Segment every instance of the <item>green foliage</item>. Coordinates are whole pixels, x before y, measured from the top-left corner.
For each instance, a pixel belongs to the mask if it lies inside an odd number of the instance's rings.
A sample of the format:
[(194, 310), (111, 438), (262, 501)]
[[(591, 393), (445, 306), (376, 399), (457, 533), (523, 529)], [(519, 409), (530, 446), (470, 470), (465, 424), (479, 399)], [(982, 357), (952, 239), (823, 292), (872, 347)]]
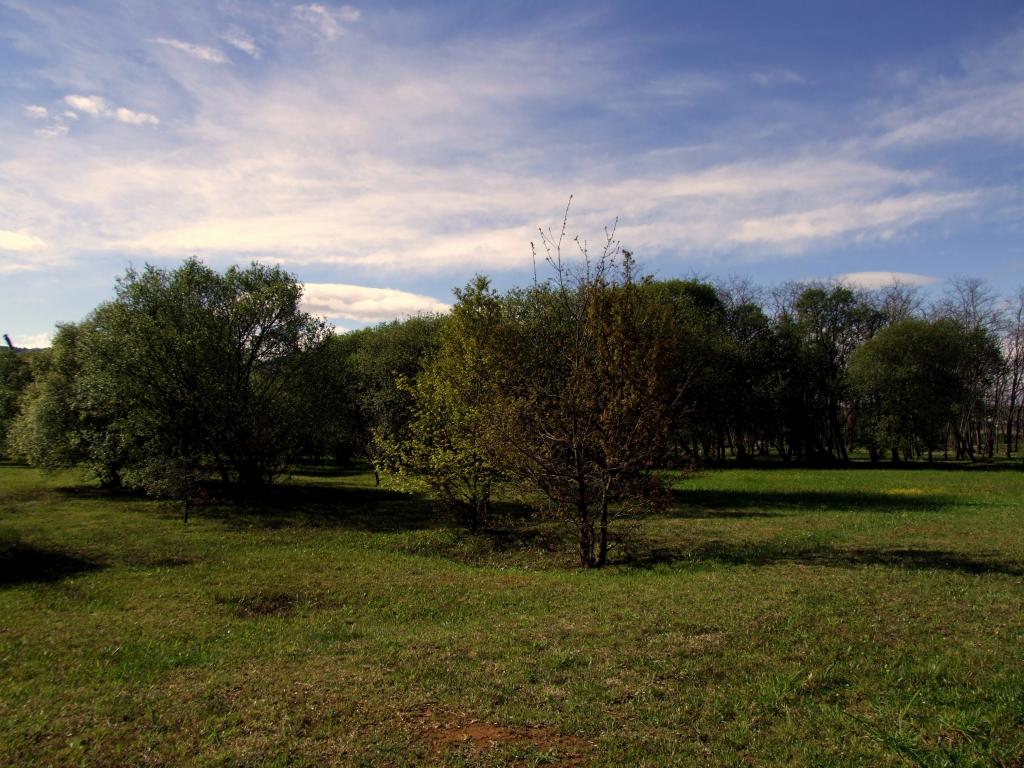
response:
[(222, 275), (192, 259), (173, 271), (149, 267), (140, 272), (129, 270), (118, 284), (115, 299), (97, 308), (82, 325), (62, 327), (57, 335), (49, 368), (26, 403), (24, 425), (14, 442), (33, 464), (49, 468), (85, 463), (108, 483), (124, 482), (163, 495), (187, 498), (210, 470), (245, 492), (271, 481), (297, 452), (317, 415), (315, 386), (326, 329), (322, 323), (300, 310), (301, 286), (282, 269), (255, 264), (245, 269), (233, 267)]
[(9, 430), (19, 410), (18, 402), (24, 390), (29, 386), (32, 377), (29, 362), (25, 356), (9, 348), (0, 348), (0, 455), (3, 455)]
[(485, 279), (479, 277), (464, 290), (456, 292), (458, 301), (450, 316), (441, 324), (438, 350), (413, 382), (404, 376), (397, 378), (398, 389), (412, 397), (411, 417), (399, 440), (382, 434), (378, 439), (383, 465), (401, 475), (410, 474), (425, 481), (438, 495), (445, 507), (470, 530), (478, 530), (485, 522), (489, 512), (492, 490), (504, 473), (487, 457), (482, 441), (489, 415), (487, 403), (481, 396), (486, 378), (486, 364), (480, 344), (487, 305), (495, 297)]
[(383, 464), (382, 448), (405, 439), (414, 408), (414, 396), (410, 388), (402, 385), (402, 381), (413, 381), (437, 349), (441, 318), (437, 316), (414, 316), (405, 320), (383, 323), (374, 327), (348, 333), (340, 338), (339, 351), (344, 357), (348, 373), (346, 380), (350, 401), (355, 404), (354, 449), (368, 458), (379, 469)]
[(612, 521), (658, 504), (660, 485), (648, 471), (663, 454), (675, 384), (667, 379), (671, 317), (644, 281), (634, 279), (632, 258), (626, 253), (617, 265), (613, 251), (608, 251), (580, 275), (570, 275), (557, 260), (555, 281), (498, 296), (480, 279), (461, 293), (454, 313), (465, 326), (455, 355), (471, 373), (472, 404), (479, 408), (480, 449), (490, 465), (501, 469), (522, 486), (526, 494), (575, 527), (579, 560), (586, 568), (606, 564)]
[(930, 453), (944, 438), (958, 404), (962, 402), (967, 392), (965, 364), (969, 349), (969, 337), (958, 324), (950, 320), (927, 321), (907, 319), (895, 323), (882, 330), (853, 354), (850, 367), (851, 380), (860, 400), (862, 411), (859, 427), (872, 450), (891, 450), (894, 455), (917, 455), (923, 446)]

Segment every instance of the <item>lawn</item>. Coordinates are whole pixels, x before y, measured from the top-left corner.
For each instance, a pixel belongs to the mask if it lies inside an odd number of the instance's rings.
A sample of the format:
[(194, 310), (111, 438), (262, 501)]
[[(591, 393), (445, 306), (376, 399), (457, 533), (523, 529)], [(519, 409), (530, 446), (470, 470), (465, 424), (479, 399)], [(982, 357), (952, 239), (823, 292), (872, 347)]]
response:
[(600, 573), (577, 570), (557, 526), (525, 520), (511, 504), (493, 529), (475, 538), (439, 520), (425, 498), (373, 487), (372, 475), (306, 470), (258, 507), (207, 506), (184, 527), (177, 508), (133, 496), (110, 496), (70, 475), (43, 478), (30, 468), (0, 464), (0, 765), (206, 766), (621, 765), (1024, 765), (1024, 471), (1010, 466), (894, 470), (724, 469), (673, 479), (673, 505), (665, 515), (645, 520)]

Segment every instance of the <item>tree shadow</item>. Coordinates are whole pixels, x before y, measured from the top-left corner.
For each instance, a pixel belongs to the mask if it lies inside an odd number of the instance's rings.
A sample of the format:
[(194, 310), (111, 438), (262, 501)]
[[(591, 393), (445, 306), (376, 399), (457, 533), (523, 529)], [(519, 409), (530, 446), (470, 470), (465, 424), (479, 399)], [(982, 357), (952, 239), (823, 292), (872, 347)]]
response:
[(637, 568), (651, 568), (659, 565), (713, 563), (738, 566), (768, 566), (784, 564), (850, 568), (874, 565), (912, 570), (934, 570), (974, 574), (1024, 575), (1024, 563), (990, 558), (975, 558), (955, 551), (912, 548), (861, 548), (841, 549), (825, 545), (799, 548), (769, 542), (740, 544), (713, 540), (688, 547), (663, 547), (637, 542), (623, 552), (620, 564)]
[(953, 501), (952, 497), (934, 493), (915, 495), (905, 495), (863, 491), (755, 491), (718, 490), (675, 488), (672, 492), (672, 505), (662, 516), (676, 518), (729, 518), (772, 517), (789, 512), (809, 512), (866, 511), (883, 512), (906, 511), (937, 511), (947, 506)]
[(286, 483), (266, 488), (259, 497), (232, 503), (217, 501), (195, 511), (197, 517), (216, 519), (236, 528), (280, 528), (296, 526), (303, 527), (343, 528), (373, 532), (389, 532), (442, 527), (445, 523), (439, 517), (432, 502), (422, 494), (401, 492), (380, 488), (370, 488), (305, 481), (301, 483)]
[(0, 557), (0, 589), (25, 584), (54, 582), (73, 576), (98, 570), (106, 567), (104, 563), (78, 553), (20, 543), (6, 550)]
[(52, 491), (68, 499), (100, 499), (104, 501), (121, 503), (142, 501), (148, 498), (144, 491), (132, 489), (107, 487), (96, 485), (72, 485), (55, 487)]

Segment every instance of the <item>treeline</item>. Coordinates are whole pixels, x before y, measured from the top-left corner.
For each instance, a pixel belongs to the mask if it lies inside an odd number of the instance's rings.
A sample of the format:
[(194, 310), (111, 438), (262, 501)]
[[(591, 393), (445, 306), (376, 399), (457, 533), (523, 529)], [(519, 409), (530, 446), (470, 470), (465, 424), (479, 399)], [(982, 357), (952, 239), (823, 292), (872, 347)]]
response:
[(857, 450), (876, 462), (991, 457), (1020, 450), (1024, 377), (1024, 290), (1011, 299), (999, 298), (977, 279), (954, 280), (943, 299), (926, 306), (917, 290), (897, 284), (871, 293), (835, 283), (789, 284), (767, 294), (739, 281), (719, 286), (699, 280), (658, 280), (636, 275), (632, 257), (609, 242), (600, 257), (564, 265), (558, 242), (548, 243), (549, 279), (500, 293), (481, 276), (460, 291), (449, 315), (416, 317), (339, 335), (301, 309), (301, 285), (284, 270), (256, 264), (219, 273), (193, 259), (174, 270), (129, 271), (118, 281), (115, 296), (79, 323), (59, 326), (50, 349), (27, 357), (6, 349), (0, 357), (0, 433), (9, 453), (44, 469), (84, 466), (105, 485), (133, 487), (184, 501), (186, 510), (214, 480), (236, 495), (250, 494), (273, 481), (299, 460), (370, 463), (376, 472), (426, 481), (470, 529), (484, 523), (496, 485), (512, 485), (539, 507), (574, 524), (584, 565), (604, 564), (615, 518), (656, 504), (665, 496), (651, 469), (720, 461), (844, 462)]

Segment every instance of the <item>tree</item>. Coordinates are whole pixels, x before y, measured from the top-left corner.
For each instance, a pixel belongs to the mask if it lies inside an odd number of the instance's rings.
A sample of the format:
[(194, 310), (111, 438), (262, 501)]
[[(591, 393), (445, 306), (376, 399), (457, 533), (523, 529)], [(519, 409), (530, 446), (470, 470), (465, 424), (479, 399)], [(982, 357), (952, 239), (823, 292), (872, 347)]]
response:
[(28, 360), (16, 350), (5, 347), (0, 349), (0, 454), (4, 451), (8, 432), (18, 412), (18, 403), (23, 391), (27, 388), (32, 379), (31, 369)]
[(888, 449), (896, 462), (900, 455), (914, 456), (924, 446), (931, 461), (933, 449), (943, 443), (950, 423), (969, 390), (964, 363), (969, 353), (970, 335), (957, 323), (946, 319), (934, 321), (907, 319), (897, 322), (882, 330), (853, 354), (850, 366), (851, 382), (862, 403), (862, 422), (860, 429), (875, 459), (880, 449)]
[(436, 351), (441, 320), (438, 316), (423, 315), (390, 322), (346, 334), (339, 340), (346, 356), (347, 386), (351, 387), (351, 396), (357, 407), (354, 435), (355, 448), (373, 463), (376, 479), (379, 485), (379, 471), (385, 464), (383, 450), (404, 440), (413, 415), (414, 397), (412, 389), (399, 383), (414, 381)]
[(805, 379), (802, 383), (805, 394), (804, 408), (809, 417), (805, 425), (805, 432), (798, 437), (809, 454), (822, 457), (847, 459), (847, 433), (844, 428), (843, 407), (847, 401), (846, 370), (852, 352), (876, 332), (883, 320), (879, 311), (872, 307), (865, 297), (842, 285), (808, 285), (798, 294), (793, 307), (792, 328), (800, 337)]
[(481, 397), (485, 376), (479, 340), (486, 335), (484, 312), (493, 295), (485, 278), (479, 277), (463, 291), (456, 290), (458, 303), (440, 326), (439, 348), (413, 382), (403, 376), (398, 385), (413, 397), (411, 416), (400, 440), (381, 439), (384, 466), (400, 474), (412, 474), (423, 480), (433, 489), (449, 512), (473, 532), (479, 530), (488, 517), (493, 487), (503, 478), (503, 474), (486, 456), (482, 438), (488, 417), (486, 403)]
[(473, 363), (481, 374), (479, 398), (485, 413), (480, 445), (486, 458), (520, 484), (542, 508), (551, 510), (574, 528), (581, 565), (596, 568), (606, 564), (614, 520), (658, 505), (662, 486), (650, 470), (663, 456), (673, 396), (665, 377), (671, 317), (645, 287), (648, 281), (635, 279), (633, 258), (608, 235), (601, 257), (591, 262), (582, 243), (583, 265), (573, 273), (561, 260), (565, 222), (560, 237), (544, 239), (554, 279), (503, 295), (467, 289), (456, 306), (474, 332)]
[(197, 483), (212, 471), (241, 492), (250, 492), (273, 480), (301, 446), (309, 425), (316, 417), (316, 372), (327, 332), (324, 323), (300, 310), (301, 286), (282, 269), (254, 264), (244, 270), (233, 266), (221, 275), (193, 259), (173, 271), (148, 266), (142, 271), (129, 270), (117, 285), (115, 299), (97, 308), (82, 324), (61, 327), (55, 339), (49, 369), (29, 399), (16, 442), (33, 462), (43, 467), (86, 463), (107, 483), (122, 483), (189, 500)]
[(121, 486), (121, 473), (126, 461), (126, 452), (121, 433), (113, 428), (113, 411), (92, 409), (81, 394), (80, 383), (82, 364), (82, 340), (94, 330), (89, 320), (80, 323), (59, 325), (48, 352), (35, 358), (33, 381), (26, 389), (20, 401), (20, 411), (12, 427), (8, 442), (12, 452), (45, 471), (52, 471), (63, 467), (82, 466), (106, 487)]

